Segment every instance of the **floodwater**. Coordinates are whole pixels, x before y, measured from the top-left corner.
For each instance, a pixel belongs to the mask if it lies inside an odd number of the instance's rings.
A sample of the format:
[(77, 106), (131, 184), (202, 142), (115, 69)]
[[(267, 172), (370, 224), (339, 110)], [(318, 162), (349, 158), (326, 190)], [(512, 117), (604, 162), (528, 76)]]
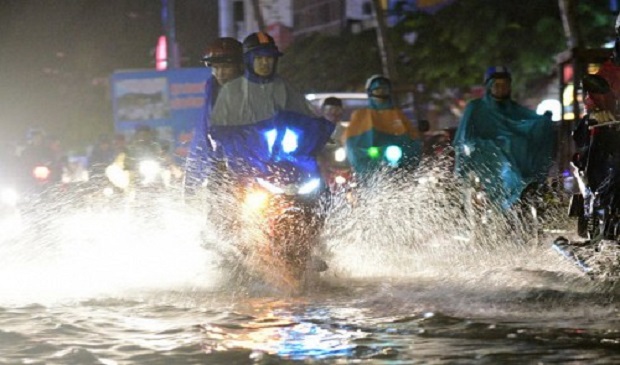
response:
[(202, 215), (179, 204), (163, 203), (141, 215), (134, 210), (72, 209), (52, 213), (45, 219), (4, 220), (0, 242), (0, 364), (481, 364), (620, 364), (620, 313), (617, 287), (590, 281), (549, 247), (551, 237), (530, 235), (528, 228), (491, 218), (476, 235), (451, 205), (454, 195), (446, 187), (390, 181), (380, 193), (370, 191), (352, 205), (340, 202), (329, 216), (324, 233), (323, 256), (331, 268), (307, 284), (304, 291), (294, 293), (271, 286), (257, 278), (239, 281), (236, 266), (223, 264), (218, 250), (205, 249), (205, 241), (214, 240), (221, 249), (227, 241), (210, 233)]

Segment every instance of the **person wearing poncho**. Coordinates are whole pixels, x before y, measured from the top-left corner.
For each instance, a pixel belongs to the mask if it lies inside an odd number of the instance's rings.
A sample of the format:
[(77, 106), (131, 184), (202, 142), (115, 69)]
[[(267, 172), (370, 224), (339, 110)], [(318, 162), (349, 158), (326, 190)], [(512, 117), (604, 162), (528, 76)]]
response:
[(549, 115), (539, 115), (527, 108), (520, 105), (511, 98), (511, 74), (505, 66), (490, 67), (485, 74), (486, 91), (484, 97), (471, 101), (467, 105), (455, 136), (454, 142), (456, 162), (455, 167), (458, 176), (465, 177), (472, 173), (478, 177), (491, 202), (505, 210), (511, 208), (520, 198), (526, 187), (544, 183), (553, 160), (553, 155), (555, 138), (551, 119)]
[(402, 154), (398, 159), (397, 165), (404, 167), (415, 167), (419, 161), (421, 154), (422, 144), (417, 130), (401, 109), (394, 106), (391, 94), (391, 83), (389, 79), (380, 75), (374, 75), (367, 80), (366, 89), (369, 96), (369, 108), (355, 110), (352, 114), (350, 123), (344, 133), (347, 157), (357, 175), (365, 175), (375, 171), (385, 164), (385, 152), (394, 145), (400, 149), (397, 153)]

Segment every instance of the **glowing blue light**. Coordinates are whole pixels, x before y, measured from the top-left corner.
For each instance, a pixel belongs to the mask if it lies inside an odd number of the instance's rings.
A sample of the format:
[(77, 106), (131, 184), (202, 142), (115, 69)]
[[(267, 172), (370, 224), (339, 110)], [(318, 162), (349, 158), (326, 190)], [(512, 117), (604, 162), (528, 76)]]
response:
[(385, 150), (385, 157), (387, 161), (391, 164), (397, 164), (400, 160), (401, 159), (403, 154), (402, 150), (399, 146), (391, 145), (393, 146), (388, 146)]
[(298, 147), (298, 135), (294, 132), (287, 128), (285, 132), (284, 136), (282, 140), (282, 151), (286, 153), (290, 153), (295, 151)]
[(267, 141), (268, 147), (269, 152), (271, 153), (277, 136), (277, 131), (275, 128), (264, 132), (264, 135)]

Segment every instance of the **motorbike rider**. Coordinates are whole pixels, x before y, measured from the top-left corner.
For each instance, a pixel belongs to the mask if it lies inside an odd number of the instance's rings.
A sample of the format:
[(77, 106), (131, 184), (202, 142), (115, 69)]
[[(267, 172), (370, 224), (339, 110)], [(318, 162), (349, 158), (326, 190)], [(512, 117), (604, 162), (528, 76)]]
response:
[[(611, 218), (614, 214), (614, 208), (617, 204), (615, 196), (620, 177), (620, 154), (617, 146), (620, 135), (617, 126), (613, 122), (617, 121), (620, 114), (618, 103), (620, 99), (620, 16), (617, 17), (615, 26), (616, 38), (612, 57), (603, 63), (597, 72), (593, 75), (585, 75), (582, 82), (585, 93), (584, 104), (586, 113), (580, 121), (573, 132), (573, 137), (577, 150), (572, 162), (573, 175), (580, 176), (584, 184), (579, 184), (581, 199), (571, 201), (571, 212), (582, 211), (577, 216), (582, 219), (585, 205), (587, 210), (606, 211), (605, 215)], [(608, 235), (613, 236), (610, 231), (615, 229), (613, 220), (606, 219), (600, 238)]]
[(164, 162), (164, 155), (162, 147), (157, 141), (155, 131), (150, 127), (145, 125), (141, 125), (136, 128), (133, 138), (126, 148), (117, 155), (114, 162), (106, 168), (106, 175), (111, 182), (117, 187), (126, 191), (132, 188), (139, 168), (142, 161), (151, 160), (157, 163)]
[(381, 159), (374, 155), (377, 148), (385, 148), (392, 145), (397, 146), (402, 154), (397, 165), (407, 167), (415, 167), (420, 157), (422, 145), (418, 131), (400, 108), (395, 106), (392, 95), (392, 83), (388, 78), (382, 75), (374, 75), (366, 80), (366, 91), (368, 95), (368, 107), (356, 110), (352, 114), (350, 123), (346, 129), (344, 135), (347, 157), (354, 170), (358, 174), (370, 173), (380, 166)]
[(333, 143), (342, 144), (342, 136), (344, 132), (344, 129), (340, 123), (344, 114), (344, 111), (342, 99), (332, 96), (324, 99), (323, 103), (321, 105), (321, 115), (326, 119), (335, 124), (336, 126), (331, 139)]
[(195, 193), (196, 188), (203, 184), (205, 180), (212, 147), (207, 135), (211, 113), (217, 97), (222, 86), (226, 83), (242, 75), (243, 71), (243, 53), (242, 44), (234, 38), (228, 37), (221, 37), (208, 44), (203, 59), (205, 66), (211, 68), (211, 75), (205, 83), (204, 106), (202, 118), (195, 128), (189, 150), (185, 170), (184, 190), (186, 194)]
[(321, 113), (324, 118), (334, 124), (335, 128), (328, 142), (317, 157), (322, 176), (328, 183), (333, 194), (338, 188), (338, 185), (346, 183), (350, 178), (351, 172), (351, 168), (344, 153), (344, 143), (343, 139), (345, 128), (341, 123), (344, 112), (342, 99), (332, 96), (324, 99), (321, 105)]
[(552, 161), (554, 146), (554, 136), (552, 122), (549, 115), (541, 116), (514, 101), (511, 97), (512, 76), (508, 68), (501, 66), (487, 68), (484, 78), (486, 89), (485, 95), (468, 103), (457, 130), (453, 144), (455, 148), (455, 167), (457, 175), (463, 178), (474, 175), (478, 178), (490, 201), (503, 209), (508, 209), (521, 198), (523, 192), (539, 184), (544, 184)]
[(213, 108), (213, 112), (211, 116), (211, 126), (234, 126), (250, 124), (271, 118), (279, 111), (290, 111), (308, 115), (314, 115), (304, 95), (294, 89), (276, 73), (278, 60), (282, 55), (273, 38), (265, 32), (255, 32), (246, 37), (243, 42), (243, 59), (245, 67), (244, 76), (231, 81), (223, 86)]
[(46, 184), (60, 182), (63, 163), (63, 152), (58, 138), (49, 138), (42, 129), (33, 129), (28, 132), (28, 139), (27, 144), (20, 155), (20, 163), (25, 169), (25, 174), (28, 180), (32, 180), (33, 169), (38, 166), (46, 166), (49, 172), (48, 176), (44, 178)]
[[(283, 142), (284, 134), (280, 128), (274, 128), (275, 139), (267, 149), (263, 133), (258, 130), (273, 121), (279, 121), (278, 127), (284, 124), (293, 126), (297, 121), (307, 127), (315, 126), (310, 122), (316, 122), (315, 133), (308, 132), (295, 143), (295, 151), (312, 150), (319, 145), (318, 140), (326, 140), (333, 129), (329, 122), (316, 117), (304, 95), (291, 87), (286, 81), (277, 74), (277, 63), (282, 54), (271, 36), (263, 32), (256, 32), (247, 36), (243, 42), (244, 75), (223, 85), (213, 107), (209, 127), (209, 136), (214, 142), (216, 149), (221, 148), (228, 159), (227, 164), (228, 169), (234, 177), (244, 180), (251, 176), (253, 181), (256, 176), (271, 169), (286, 169), (318, 172), (316, 168), (315, 151), (297, 154), (287, 153)], [(284, 118), (284, 123), (277, 119), (285, 115), (291, 118)], [(231, 207), (228, 199), (226, 209)], [(320, 135), (324, 132), (325, 139)], [(240, 187), (244, 184), (234, 184)]]
[(114, 150), (111, 139), (108, 135), (100, 135), (89, 156), (88, 162), (89, 164), (89, 174), (92, 178), (97, 179), (105, 174), (105, 168), (111, 164), (118, 153)]

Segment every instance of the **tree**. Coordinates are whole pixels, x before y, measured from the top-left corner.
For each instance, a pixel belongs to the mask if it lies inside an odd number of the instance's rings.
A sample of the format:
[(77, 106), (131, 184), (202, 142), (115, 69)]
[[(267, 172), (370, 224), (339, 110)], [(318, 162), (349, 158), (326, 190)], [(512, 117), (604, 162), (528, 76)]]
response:
[[(566, 48), (566, 42), (557, 1), (523, 0), (519, 1), (497, 0), (458, 0), (434, 14), (415, 12), (403, 13), (399, 24), (389, 30), (389, 38), (398, 60), (397, 69), (400, 84), (423, 84), (428, 91), (441, 91), (447, 88), (467, 88), (482, 82), (482, 75), (487, 66), (501, 64), (509, 66), (513, 72), (515, 81), (513, 87), (517, 96), (526, 94), (528, 81), (550, 75), (555, 69), (554, 56)], [(359, 89), (369, 75), (381, 72), (380, 56), (373, 30), (362, 34), (339, 37), (315, 36), (295, 42), (288, 50), (281, 63), (281, 72), (304, 91), (327, 91)], [(614, 36), (613, 20), (606, 0), (590, 0), (578, 3), (577, 14), (585, 47), (600, 47)], [(415, 32), (415, 42), (409, 45), (404, 37)]]
[(381, 73), (382, 67), (374, 31), (369, 31), (357, 35), (347, 34), (340, 36), (329, 36), (316, 34), (294, 42), (286, 51), (285, 55), (280, 59), (279, 72), (300, 89), (305, 92), (338, 91), (359, 91), (363, 86), (365, 81), (370, 75)]

